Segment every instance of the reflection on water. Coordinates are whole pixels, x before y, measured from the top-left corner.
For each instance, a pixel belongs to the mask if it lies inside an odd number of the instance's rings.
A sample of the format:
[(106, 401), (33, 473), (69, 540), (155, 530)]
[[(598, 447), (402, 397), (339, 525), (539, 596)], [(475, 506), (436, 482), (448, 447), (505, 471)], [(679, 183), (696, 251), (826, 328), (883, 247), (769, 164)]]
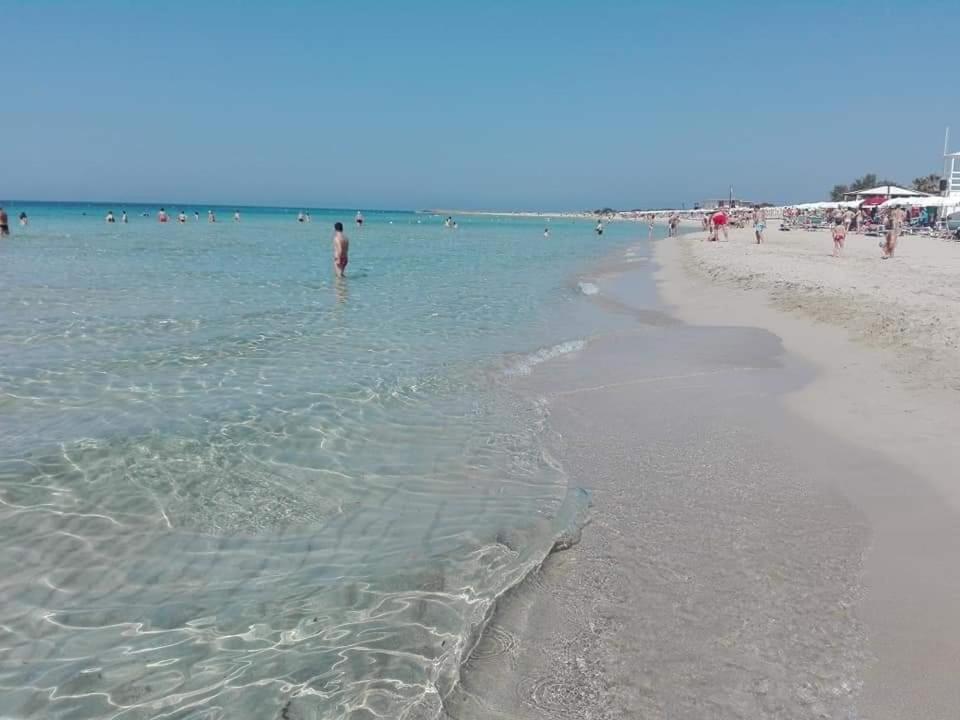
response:
[[(563, 529), (566, 482), (551, 456), (544, 409), (513, 396), (496, 369), (504, 352), (528, 352), (566, 340), (575, 327), (557, 325), (545, 310), (576, 301), (563, 285), (566, 272), (586, 254), (578, 225), (555, 226), (550, 247), (526, 242), (529, 223), (464, 222), (456, 235), (417, 223), (414, 215), (372, 215), (351, 249), (364, 269), (336, 283), (315, 227), (281, 215), (244, 211), (244, 223), (165, 225), (143, 221), (108, 227), (77, 209), (37, 206), (27, 235), (8, 248), (0, 272), (0, 424), (0, 634), (3, 713), (24, 718), (132, 718), (397, 717), (407, 708), (434, 715), (494, 598), (537, 563)], [(431, 242), (432, 267), (422, 269), (412, 248)]]
[(334, 286), (337, 304), (340, 305), (346, 303), (349, 298), (349, 286), (345, 278), (339, 277), (334, 279)]

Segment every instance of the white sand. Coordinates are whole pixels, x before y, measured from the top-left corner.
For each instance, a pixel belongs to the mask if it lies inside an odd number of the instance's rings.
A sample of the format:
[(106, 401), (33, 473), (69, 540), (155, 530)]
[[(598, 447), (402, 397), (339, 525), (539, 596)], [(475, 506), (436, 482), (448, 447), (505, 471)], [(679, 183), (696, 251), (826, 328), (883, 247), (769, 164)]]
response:
[(692, 323), (764, 327), (781, 337), (787, 350), (812, 362), (820, 371), (814, 383), (788, 397), (787, 406), (843, 440), (864, 447), (903, 470), (901, 482), (850, 483), (842, 466), (830, 480), (863, 510), (871, 525), (871, 549), (865, 564), (865, 596), (861, 610), (875, 658), (863, 690), (863, 718), (960, 717), (960, 620), (960, 579), (954, 571), (960, 554), (960, 449), (957, 420), (960, 415), (960, 244), (918, 236), (904, 237), (895, 259), (881, 261), (877, 237), (849, 236), (846, 257), (833, 259), (829, 232), (768, 231), (766, 245), (753, 245), (752, 230), (733, 230), (729, 242), (707, 243), (698, 235), (657, 243), (661, 292), (681, 318)]
[(832, 241), (829, 231), (782, 231), (774, 229), (766, 232), (767, 243), (757, 247), (751, 230), (732, 230), (729, 242), (698, 242), (690, 244), (690, 264), (712, 279), (740, 287), (767, 290), (779, 309), (798, 310), (814, 319), (845, 327), (855, 339), (870, 345), (883, 346), (896, 351), (897, 370), (907, 375), (904, 379), (921, 386), (960, 388), (960, 244), (924, 236), (906, 236), (901, 238), (895, 259), (880, 261), (879, 237), (849, 234), (844, 258), (832, 258)]

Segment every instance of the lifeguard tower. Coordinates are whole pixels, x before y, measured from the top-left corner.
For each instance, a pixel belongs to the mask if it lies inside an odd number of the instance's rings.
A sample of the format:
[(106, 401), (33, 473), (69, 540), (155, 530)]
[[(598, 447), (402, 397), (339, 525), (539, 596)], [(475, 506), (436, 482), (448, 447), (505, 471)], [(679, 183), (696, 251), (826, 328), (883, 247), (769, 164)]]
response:
[(944, 173), (942, 178), (940, 190), (942, 195), (947, 198), (956, 199), (958, 204), (960, 204), (960, 152), (951, 153), (948, 151), (949, 139), (949, 127), (945, 133), (944, 154)]

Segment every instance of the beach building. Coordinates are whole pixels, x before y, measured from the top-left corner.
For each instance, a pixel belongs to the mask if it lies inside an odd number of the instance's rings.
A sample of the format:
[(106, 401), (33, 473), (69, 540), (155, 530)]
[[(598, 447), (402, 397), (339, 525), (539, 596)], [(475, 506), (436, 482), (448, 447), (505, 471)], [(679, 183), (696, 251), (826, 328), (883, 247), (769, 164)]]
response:
[(905, 188), (895, 185), (888, 184), (851, 192), (844, 194), (845, 201), (855, 201), (865, 206), (881, 205), (881, 204), (894, 199), (899, 199), (929, 197), (929, 194)]
[(759, 203), (739, 198), (725, 198), (721, 199), (708, 199), (694, 205), (694, 210), (703, 209), (731, 208), (744, 207), (752, 207)]

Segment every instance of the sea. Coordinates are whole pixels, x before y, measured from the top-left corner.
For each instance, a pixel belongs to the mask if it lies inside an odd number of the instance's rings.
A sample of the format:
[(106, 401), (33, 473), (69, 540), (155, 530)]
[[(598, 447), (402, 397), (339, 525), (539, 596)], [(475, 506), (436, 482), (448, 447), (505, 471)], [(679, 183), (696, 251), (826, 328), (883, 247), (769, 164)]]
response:
[[(0, 686), (3, 717), (70, 719), (438, 718), (499, 598), (537, 568), (555, 545), (567, 542), (587, 511), (588, 493), (568, 484), (545, 402), (517, 390), (515, 379), (535, 372), (538, 364), (581, 349), (602, 321), (588, 298), (597, 291), (582, 269), (627, 245), (641, 262), (647, 226), (613, 222), (600, 236), (586, 219), (458, 216), (454, 229), (433, 213), (365, 211), (362, 228), (354, 223), (355, 210), (164, 205), (171, 222), (157, 222), (158, 205), (5, 202), (13, 233), (0, 241)], [(333, 277), (331, 240), (334, 221), (345, 223), (351, 244), (346, 279)]]

